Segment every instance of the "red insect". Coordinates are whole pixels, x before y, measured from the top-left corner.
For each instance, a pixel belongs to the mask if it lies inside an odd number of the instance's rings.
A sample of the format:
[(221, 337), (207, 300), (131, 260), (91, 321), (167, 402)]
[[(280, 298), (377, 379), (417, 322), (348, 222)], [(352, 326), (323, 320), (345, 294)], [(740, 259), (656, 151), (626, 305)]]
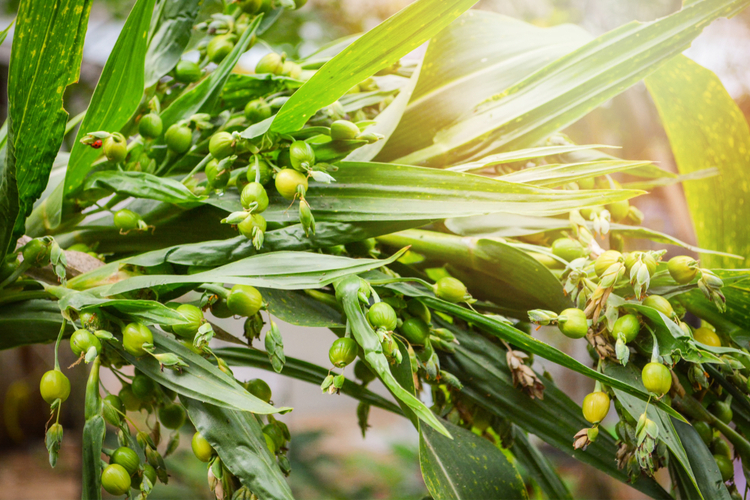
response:
[(97, 149), (101, 148), (102, 146), (102, 140), (100, 139), (96, 139), (91, 145), (92, 148)]

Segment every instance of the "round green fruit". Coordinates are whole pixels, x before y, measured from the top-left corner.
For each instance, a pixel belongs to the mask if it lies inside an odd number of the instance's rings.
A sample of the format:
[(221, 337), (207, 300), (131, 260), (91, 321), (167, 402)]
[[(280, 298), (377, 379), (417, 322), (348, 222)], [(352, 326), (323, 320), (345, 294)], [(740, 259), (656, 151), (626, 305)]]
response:
[(118, 395), (124, 406), (127, 411), (138, 411), (141, 407), (141, 402), (135, 395), (132, 390), (132, 386), (130, 385), (123, 386)]
[(615, 250), (607, 250), (598, 257), (595, 262), (595, 271), (597, 275), (601, 277), (613, 264), (624, 261), (623, 257), (621, 253)]
[(127, 493), (131, 485), (131, 478), (125, 468), (117, 464), (110, 464), (104, 468), (101, 478), (101, 482), (104, 489), (109, 493), (116, 496), (121, 496)]
[(163, 426), (169, 429), (179, 429), (184, 425), (186, 417), (186, 412), (182, 405), (175, 403), (164, 405), (159, 410), (159, 419)]
[(291, 164), (294, 169), (301, 172), (307, 172), (315, 163), (315, 153), (311, 146), (306, 141), (298, 140), (292, 143), (289, 149)]
[(235, 145), (235, 140), (231, 133), (222, 131), (214, 134), (209, 141), (209, 151), (211, 155), (220, 160), (234, 153)]
[(149, 464), (145, 463), (143, 467), (143, 471), (141, 474), (140, 472), (133, 477), (131, 487), (134, 489), (139, 490), (144, 476), (148, 478), (152, 486), (156, 484), (157, 476), (156, 470)]
[(694, 339), (699, 342), (708, 346), (715, 347), (721, 347), (721, 340), (719, 336), (712, 330), (706, 327), (700, 327), (694, 331)]
[(175, 334), (182, 337), (191, 338), (195, 336), (203, 323), (203, 313), (199, 307), (189, 304), (183, 304), (176, 308), (176, 311), (185, 317), (186, 323), (171, 325)]
[(138, 228), (141, 218), (138, 214), (128, 209), (120, 209), (114, 215), (113, 220), (115, 227), (121, 231), (130, 231)]
[(672, 318), (674, 311), (671, 305), (668, 300), (660, 296), (656, 295), (651, 295), (642, 301), (642, 305), (650, 307), (655, 309), (668, 317)]
[(661, 396), (669, 392), (672, 384), (672, 377), (669, 368), (660, 363), (650, 362), (643, 367), (642, 374), (642, 380), (645, 387), (648, 392)]
[(293, 79), (299, 79), (302, 74), (302, 69), (300, 65), (294, 62), (290, 61), (285, 61), (282, 67), (281, 76), (286, 76)]
[(364, 361), (358, 360), (354, 366), (354, 373), (357, 378), (361, 380), (364, 385), (365, 385), (374, 380), (375, 376), (373, 373), (365, 363)]
[(262, 185), (267, 185), (273, 178), (273, 174), (274, 172), (271, 166), (264, 160), (260, 158), (257, 158), (257, 168), (255, 160), (251, 160), (247, 172), (247, 180), (250, 182), (256, 182), (256, 172), (258, 169), (260, 172), (259, 178), (257, 181)]
[(193, 134), (191, 129), (185, 125), (173, 124), (167, 130), (165, 134), (165, 140), (169, 149), (178, 154), (182, 154), (188, 151), (192, 145), (192, 138)]
[(625, 264), (627, 272), (630, 273), (631, 269), (640, 258), (646, 265), (649, 275), (652, 276), (656, 272), (657, 264), (656, 259), (648, 253), (639, 251), (635, 251), (629, 253), (625, 259)]
[(606, 205), (605, 208), (610, 212), (611, 220), (614, 222), (619, 222), (627, 217), (630, 206), (628, 200), (623, 200)]
[(615, 322), (612, 332), (612, 336), (617, 339), (619, 335), (623, 336), (626, 343), (630, 342), (636, 338), (640, 329), (640, 323), (637, 316), (633, 314), (626, 314), (619, 317)]
[(142, 374), (138, 374), (132, 379), (131, 389), (135, 397), (142, 402), (147, 402), (151, 400), (155, 394), (156, 386), (155, 382), (147, 376)]
[(252, 123), (257, 123), (269, 118), (272, 114), (272, 110), (269, 104), (262, 98), (260, 99), (252, 100), (247, 103), (244, 109), (244, 115), (247, 120)]
[(276, 174), (275, 182), (275, 186), (280, 195), (285, 198), (291, 200), (298, 194), (298, 189), (301, 189), (304, 194), (308, 188), (308, 181), (306, 176), (300, 172), (292, 169), (283, 169)]
[(55, 369), (46, 372), (41, 378), (40, 383), (40, 392), (43, 398), (48, 404), (52, 404), (55, 400), (60, 399), (63, 403), (69, 397), (71, 388), (69, 379), (59, 370)]
[(388, 303), (380, 301), (382, 302), (375, 303), (369, 310), (367, 315), (370, 322), (375, 328), (384, 328), (389, 331), (393, 331), (397, 326), (397, 322), (398, 320), (397, 315), (393, 308)]
[(117, 163), (124, 161), (128, 153), (126, 140), (119, 134), (114, 134), (103, 141), (103, 152), (108, 160)]
[(140, 357), (147, 353), (143, 346), (145, 344), (153, 344), (153, 335), (149, 328), (145, 325), (138, 323), (129, 323), (123, 330), (123, 348), (130, 354), (136, 357)]
[(202, 72), (200, 66), (195, 62), (184, 60), (180, 60), (175, 67), (175, 80), (181, 83), (187, 84), (197, 82), (202, 76)]
[(356, 139), (360, 132), (359, 126), (347, 120), (336, 120), (331, 125), (331, 130), (330, 135), (332, 140), (351, 140)]
[(711, 450), (714, 455), (721, 455), (725, 456), (730, 459), (732, 458), (732, 452), (730, 447), (728, 443), (724, 439), (718, 436), (712, 440), (711, 445)]
[(584, 247), (576, 240), (569, 238), (557, 238), (552, 245), (552, 250), (553, 254), (569, 262), (582, 257), (586, 254)]
[(575, 308), (568, 308), (570, 309), (563, 310), (558, 317), (558, 328), (567, 337), (575, 339), (585, 337), (588, 332), (588, 324), (586, 315), (582, 310)]
[(255, 69), (255, 73), (259, 74), (268, 73), (280, 75), (283, 70), (284, 58), (280, 55), (272, 52), (265, 55), (258, 63)]
[(146, 138), (157, 138), (162, 135), (163, 128), (163, 124), (161, 119), (158, 114), (150, 113), (141, 117), (139, 124), (139, 131), (140, 135)]
[(73, 353), (76, 357), (80, 357), (83, 354), (87, 353), (91, 347), (95, 347), (98, 354), (101, 353), (102, 346), (100, 340), (94, 335), (86, 329), (79, 329), (72, 334), (70, 340), (70, 346)]
[(265, 219), (261, 214), (252, 213), (237, 225), (239, 232), (248, 239), (252, 239), (253, 235), (253, 230), (256, 228), (265, 233), (267, 227), (267, 223)]
[(201, 432), (196, 432), (193, 437), (191, 443), (192, 450), (195, 455), (200, 461), (205, 462), (210, 461), (214, 453), (213, 449), (209, 442), (199, 433)]
[(358, 351), (358, 346), (355, 340), (351, 338), (338, 338), (332, 345), (329, 350), (329, 359), (334, 366), (338, 368), (342, 368), (353, 362), (356, 359)]
[(122, 416), (125, 412), (125, 407), (120, 397), (111, 393), (103, 399), (102, 414), (105, 420), (113, 426), (119, 426), (122, 420)]
[(252, 379), (245, 383), (245, 387), (251, 394), (260, 399), (266, 402), (270, 402), (272, 397), (272, 393), (271, 389), (267, 383), (263, 380), (259, 378), (255, 378), (257, 379)]
[(713, 457), (718, 467), (723, 481), (727, 481), (731, 479), (734, 475), (734, 466), (732, 460), (723, 455), (714, 455)]
[(263, 433), (269, 437), (273, 440), (275, 449), (277, 450), (281, 449), (284, 445), (286, 441), (283, 434), (279, 428), (275, 425), (271, 424), (266, 424), (262, 429)]
[(465, 285), (460, 280), (447, 276), (439, 279), (436, 283), (435, 287), (437, 296), (442, 299), (448, 302), (455, 303), (465, 300), (469, 294)]
[(676, 256), (669, 260), (668, 265), (668, 271), (673, 280), (680, 284), (686, 284), (691, 282), (696, 276), (699, 270), (697, 261), (689, 256)]
[(263, 299), (261, 293), (255, 288), (250, 285), (238, 285), (233, 286), (227, 298), (227, 304), (230, 310), (233, 314), (245, 317), (252, 316), (258, 312), (263, 305)]
[(424, 303), (417, 299), (412, 299), (407, 302), (407, 309), (408, 313), (421, 319), (428, 324), (431, 322), (431, 313), (428, 307)]
[(416, 317), (411, 317), (404, 321), (400, 329), (405, 338), (412, 344), (423, 345), (427, 342), (430, 333), (430, 329), (427, 323), (420, 318)]
[(207, 50), (207, 55), (210, 61), (217, 64), (221, 62), (224, 58), (232, 52), (235, 44), (231, 35), (217, 35), (208, 43)]
[(713, 439), (713, 432), (709, 424), (703, 421), (697, 421), (692, 424), (694, 428), (701, 438), (704, 443), (708, 446), (712, 443)]
[(610, 399), (608, 395), (600, 390), (589, 394), (583, 399), (582, 409), (584, 418), (591, 423), (595, 424), (601, 422), (608, 414), (610, 407)]
[(34, 266), (48, 265), (49, 261), (50, 250), (49, 245), (42, 240), (37, 238), (30, 241), (23, 247), (22, 253), (24, 261)]
[(715, 417), (724, 423), (727, 424), (732, 420), (733, 416), (733, 412), (730, 405), (724, 401), (716, 401), (711, 407), (711, 411)]
[(266, 191), (262, 184), (253, 181), (247, 184), (242, 190), (240, 200), (243, 208), (250, 209), (252, 204), (256, 204), (251, 211), (254, 213), (261, 213), (265, 211), (268, 206), (269, 202), (268, 196)]
[(223, 168), (219, 171), (219, 161), (213, 158), (205, 167), (205, 172), (208, 183), (212, 188), (221, 189), (227, 186), (231, 175), (228, 169)]
[(127, 472), (129, 476), (134, 475), (137, 471), (140, 464), (139, 458), (135, 451), (127, 447), (118, 447), (112, 454), (110, 458), (110, 464), (116, 464), (122, 466)]

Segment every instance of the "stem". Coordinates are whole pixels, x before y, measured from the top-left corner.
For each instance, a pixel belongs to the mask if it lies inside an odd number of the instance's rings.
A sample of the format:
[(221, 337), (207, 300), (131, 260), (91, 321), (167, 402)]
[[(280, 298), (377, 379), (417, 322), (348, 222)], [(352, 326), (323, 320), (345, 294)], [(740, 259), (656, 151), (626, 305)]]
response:
[(397, 278), (393, 278), (377, 280), (368, 280), (368, 283), (373, 286), (377, 286), (389, 284), (399, 282), (415, 282), (420, 284), (426, 287), (431, 290), (433, 290), (433, 285), (424, 280), (420, 278), (412, 277), (401, 277)]
[(214, 157), (210, 153), (205, 157), (194, 167), (181, 181), (183, 184), (191, 177), (202, 170), (210, 161)]
[(21, 275), (30, 268), (33, 267), (28, 262), (24, 261), (13, 271), (14, 272), (0, 284), (0, 289), (1, 289), (8, 285), (12, 283)]
[(166, 168), (169, 163), (174, 157), (172, 151), (168, 149), (167, 154), (166, 154), (164, 159), (155, 172), (155, 175), (160, 175)]
[(222, 299), (226, 299), (230, 292), (224, 287), (220, 285), (214, 284), (204, 283), (196, 288), (206, 290), (212, 292), (217, 295)]
[(66, 325), (66, 321), (64, 318), (61, 324), (61, 328), (56, 341), (54, 352), (54, 364), (55, 370), (60, 370), (59, 364), (58, 355), (59, 346), (63, 336), (65, 329)]
[(10, 294), (0, 297), (0, 306), (5, 305), (11, 303), (35, 299), (42, 299), (49, 298), (50, 294), (43, 290), (38, 290), (34, 291), (24, 291)]

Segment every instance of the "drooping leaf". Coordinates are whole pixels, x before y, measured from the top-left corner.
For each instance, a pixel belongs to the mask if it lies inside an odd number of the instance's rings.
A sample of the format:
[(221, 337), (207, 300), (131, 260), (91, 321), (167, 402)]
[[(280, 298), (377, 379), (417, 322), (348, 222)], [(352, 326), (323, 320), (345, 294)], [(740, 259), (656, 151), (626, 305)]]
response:
[[(380, 242), (390, 247), (404, 247), (410, 244), (411, 250), (439, 263), (447, 263), (469, 272), (476, 278), (466, 283), (472, 292), (476, 287), (477, 298), (493, 301), (511, 315), (525, 319), (527, 310), (541, 308), (558, 311), (571, 307), (572, 303), (565, 295), (560, 281), (544, 266), (524, 251), (498, 240), (466, 238), (426, 230), (408, 230), (378, 238)], [(485, 277), (491, 281), (485, 282)]]
[(272, 500), (294, 500), (291, 491), (274, 457), (268, 448), (259, 419), (251, 413), (224, 408), (204, 403), (190, 398), (180, 397), (187, 410), (190, 419), (201, 434), (217, 452), (223, 463), (245, 486), (261, 498)]
[(262, 15), (256, 17), (244, 32), (233, 48), (231, 53), (226, 56), (212, 73), (191, 89), (183, 93), (162, 112), (161, 116), (165, 130), (170, 126), (199, 112), (210, 112), (218, 101), (223, 87), (240, 57), (247, 49), (256, 34), (264, 16)]
[(400, 257), (402, 251), (387, 259), (380, 260), (370, 259), (359, 259), (323, 254), (296, 252), (274, 252), (254, 256), (207, 271), (190, 275), (160, 275), (138, 276), (123, 280), (101, 291), (102, 295), (114, 295), (133, 290), (177, 283), (207, 283), (220, 282), (292, 290), (323, 287), (344, 276), (365, 272), (386, 265)]
[(30, 214), (34, 203), (45, 189), (53, 162), (61, 144), (68, 115), (62, 101), (65, 88), (78, 80), (84, 39), (92, 0), (28, 0), (19, 5), (8, 73), (8, 107), (7, 152), (0, 173), (0, 259), (5, 257), (15, 235), (20, 236), (24, 231), (26, 217)]
[(173, 179), (160, 177), (144, 172), (118, 171), (101, 171), (90, 176), (85, 183), (85, 189), (102, 189), (112, 193), (131, 196), (138, 198), (144, 198), (177, 204), (194, 204), (200, 202), (201, 198), (192, 193), (185, 185)]
[(104, 419), (99, 415), (95, 415), (94, 417), (86, 421), (84, 425), (81, 443), (82, 451), (82, 500), (100, 500), (102, 496), (101, 493), (102, 449), (106, 428)]
[(116, 343), (110, 343), (126, 360), (155, 381), (185, 397), (232, 410), (262, 414), (268, 414), (291, 411), (291, 408), (285, 407), (276, 408), (252, 395), (236, 382), (234, 378), (224, 373), (206, 360), (178, 342), (158, 332), (154, 332), (154, 342), (157, 352), (170, 352), (179, 356), (188, 366), (177, 371), (167, 368), (161, 369), (160, 364), (156, 359), (148, 355), (138, 358), (133, 357)]
[(431, 145), (435, 134), (441, 129), (470, 114), (474, 107), (484, 100), (499, 93), (539, 69), (591, 40), (592, 36), (578, 26), (566, 25), (543, 28), (491, 12), (470, 9), (431, 40), (424, 59), (424, 69), (401, 123), (379, 157), (380, 160), (391, 160)]
[(610, 148), (614, 146), (596, 145), (564, 145), (562, 146), (544, 146), (513, 151), (491, 155), (485, 157), (477, 161), (458, 164), (447, 168), (449, 170), (459, 172), (466, 172), (474, 170), (478, 170), (504, 164), (513, 163), (525, 160), (541, 158), (559, 155), (566, 153), (597, 148)]
[(648, 90), (653, 98), (665, 129), (680, 173), (686, 174), (717, 166), (721, 175), (697, 181), (688, 181), (683, 184), (699, 243), (702, 247), (742, 255), (745, 261), (710, 255), (703, 256), (703, 268), (750, 268), (750, 229), (746, 222), (750, 214), (747, 202), (750, 179), (750, 130), (743, 114), (715, 74), (685, 57), (681, 56), (674, 59), (646, 80)]
[[(3, 305), (0, 309), (0, 350), (10, 349), (24, 345), (50, 343), (56, 340), (63, 320), (58, 306), (54, 301), (37, 299)], [(72, 325), (67, 325), (64, 337), (69, 336), (73, 331)]]
[(403, 9), (357, 39), (344, 50), (328, 62), (286, 102), (274, 119), (270, 129), (275, 132), (286, 133), (300, 129), (317, 110), (331, 104), (359, 82), (398, 61), (401, 57), (415, 49), (450, 23), (474, 4), (476, 0), (418, 0)]
[(634, 483), (629, 483), (628, 475), (618, 468), (613, 458), (617, 450), (614, 438), (607, 432), (600, 432), (599, 437), (585, 451), (573, 449), (573, 436), (580, 430), (591, 425), (583, 418), (581, 408), (574, 402), (550, 380), (542, 378), (545, 387), (543, 399), (533, 399), (514, 385), (512, 376), (507, 366), (506, 351), (488, 339), (438, 319), (437, 325), (451, 330), (460, 342), (456, 347), (456, 353), (452, 355), (441, 354), (441, 366), (460, 378), (464, 383), (462, 394), (498, 417), (508, 419), (518, 426), (565, 453), (654, 498), (667, 499), (672, 498), (656, 481), (642, 474)]
[(86, 133), (98, 131), (117, 132), (129, 121), (141, 102), (144, 86), (144, 61), (146, 54), (149, 28), (155, 0), (138, 0), (128, 18), (102, 71), (99, 81), (90, 101), (87, 112), (76, 136), (65, 177), (64, 197), (80, 188), (95, 159), (101, 155), (101, 151), (79, 142)]
[(497, 151), (529, 146), (574, 122), (603, 103), (622, 92), (656, 70), (672, 57), (682, 52), (707, 24), (716, 18), (730, 16), (748, 5), (748, 0), (702, 0), (687, 5), (681, 10), (667, 17), (647, 23), (632, 22), (599, 37), (537, 71), (476, 107), (467, 118), (439, 131), (433, 144), (398, 159), (399, 163), (430, 165), (445, 165), (467, 158), (475, 158)]
[(321, 302), (303, 292), (267, 288), (260, 290), (264, 298), (269, 304), (268, 308), (270, 313), (284, 321), (297, 326), (333, 328), (345, 326), (342, 322), (342, 314), (330, 305)]
[(361, 279), (352, 275), (336, 284), (336, 295), (342, 304), (353, 333), (354, 338), (365, 353), (365, 360), (373, 372), (391, 392), (401, 404), (405, 405), (419, 417), (424, 423), (434, 428), (440, 433), (446, 436), (451, 436), (443, 425), (425, 405), (410, 392), (400, 385), (391, 372), (378, 337), (369, 324), (361, 309), (358, 296)]
[[(271, 363), (264, 352), (245, 348), (230, 347), (217, 349), (214, 352), (221, 357), (231, 366), (247, 366), (260, 368), (270, 371), (274, 371)], [(311, 383), (319, 387), (329, 373), (328, 369), (296, 358), (286, 357), (286, 362), (280, 374), (285, 376)], [(366, 402), (370, 405), (384, 409), (393, 413), (401, 414), (399, 407), (390, 401), (352, 381), (347, 379), (340, 392), (358, 400)]]
[(672, 419), (672, 423), (677, 436), (683, 444), (692, 469), (700, 492), (706, 500), (731, 500), (729, 493), (711, 453), (695, 429), (687, 423)]
[(147, 51), (145, 57), (145, 88), (152, 87), (159, 79), (172, 70), (179, 60), (190, 39), (194, 23), (204, 3), (204, 0), (163, 0), (159, 3), (155, 13), (149, 38)]
[[(457, 235), (480, 237), (478, 236), (509, 238), (562, 230), (570, 228), (570, 221), (563, 219), (512, 214), (503, 214), (502, 216), (494, 215), (478, 216), (447, 219), (445, 224), (448, 229)], [(698, 253), (715, 254), (730, 257), (741, 258), (732, 254), (699, 248), (682, 241), (667, 234), (641, 226), (633, 226), (616, 223), (610, 223), (610, 231), (631, 238), (641, 238), (650, 240), (655, 242), (679, 246)], [(586, 222), (587, 228), (593, 232), (593, 222)]]
[(453, 439), (449, 439), (427, 426), (420, 427), (420, 464), (425, 484), (433, 499), (438, 500), (455, 500), (489, 498), (527, 499), (528, 497), (523, 481), (515, 467), (497, 447), (485, 439), (467, 430), (445, 421), (445, 425), (453, 435)]

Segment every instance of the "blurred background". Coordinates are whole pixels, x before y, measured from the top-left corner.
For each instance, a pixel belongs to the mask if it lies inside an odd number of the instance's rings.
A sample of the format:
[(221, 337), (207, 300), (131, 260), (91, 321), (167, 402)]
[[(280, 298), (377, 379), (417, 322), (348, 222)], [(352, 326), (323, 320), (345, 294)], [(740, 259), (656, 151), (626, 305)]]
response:
[[(237, 369), (234, 373), (240, 381), (262, 376), (271, 386), (275, 404), (294, 407), (295, 411), (281, 417), (294, 435), (290, 455), (293, 470), (290, 480), (297, 499), (419, 499), (426, 495), (418, 465), (417, 434), (406, 420), (373, 407), (366, 439), (362, 438), (355, 413), (356, 402), (344, 396), (322, 395), (315, 386), (259, 370)], [(71, 499), (80, 497), (80, 437), (86, 368), (80, 365), (67, 371), (74, 387), (63, 414), (65, 437), (57, 468), (50, 470), (42, 437), (48, 410), (38, 393), (38, 380), (53, 362), (52, 345), (27, 347), (0, 354), (0, 499)], [(277, 51), (284, 51), (291, 57), (303, 56), (334, 39), (371, 28), (408, 4), (411, 0), (311, 0), (299, 11), (286, 13), (263, 38)], [(666, 169), (676, 171), (669, 146), (645, 87), (641, 84), (617, 97), (566, 131), (576, 142), (620, 145), (622, 158), (654, 161)], [(575, 23), (597, 35), (634, 20), (649, 21), (679, 9), (679, 0), (482, 0), (474, 7), (504, 14), (541, 26)], [(719, 20), (710, 25), (685, 54), (716, 73), (746, 115), (750, 114), (750, 11), (729, 20)], [(67, 89), (66, 108), (72, 116), (84, 110), (133, 0), (94, 0), (85, 46), (80, 83)], [(646, 215), (645, 225), (694, 244), (695, 239), (681, 186), (662, 187), (634, 202)], [(193, 457), (189, 444), (193, 429), (183, 428), (181, 449), (167, 461), (171, 476), (169, 486), (158, 485), (150, 499), (211, 499), (206, 485), (205, 466)], [(641, 494), (543, 444), (542, 447), (567, 480), (576, 499), (637, 499)], [(327, 351), (335, 335), (324, 329), (305, 329), (281, 324), (286, 354), (328, 367)], [(548, 370), (562, 389), (578, 402), (592, 388), (592, 381), (540, 360), (534, 366), (537, 371)], [(7, 72), (11, 35), (0, 48), (0, 119), (5, 120)], [(589, 362), (584, 346), (566, 345), (564, 338), (541, 331), (537, 334), (583, 361)], [(249, 72), (269, 48), (259, 43), (240, 60), (241, 70)], [(19, 0), (0, 0), (0, 28), (12, 22)], [(217, 320), (225, 329), (240, 335), (240, 322)], [(62, 346), (61, 365), (67, 366), (75, 361), (66, 346)], [(114, 393), (120, 390), (116, 378), (104, 376), (104, 384)], [(371, 388), (387, 397), (387, 392), (376, 381)], [(655, 245), (641, 241), (639, 248)]]

